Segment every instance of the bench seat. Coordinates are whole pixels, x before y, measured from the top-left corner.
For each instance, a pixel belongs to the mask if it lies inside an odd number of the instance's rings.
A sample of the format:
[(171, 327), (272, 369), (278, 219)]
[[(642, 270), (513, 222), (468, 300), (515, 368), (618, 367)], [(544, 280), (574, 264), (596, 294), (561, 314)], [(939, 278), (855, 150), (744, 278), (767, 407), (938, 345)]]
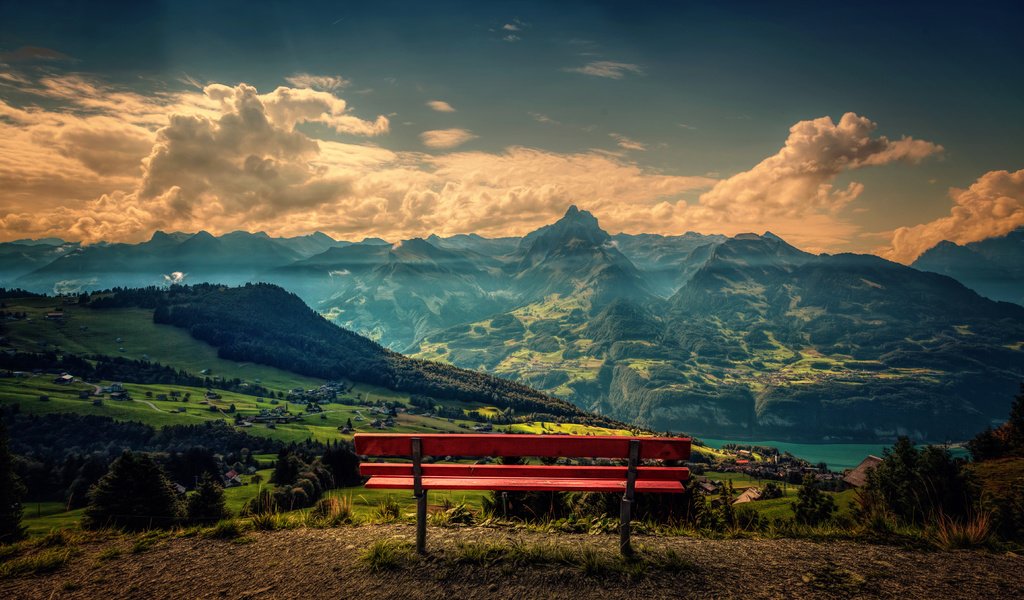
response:
[[(423, 476), (422, 481), (422, 490), (485, 490), (508, 491), (568, 491), (621, 493), (625, 491), (626, 480), (583, 478), (585, 479), (559, 478), (516, 477), (471, 477)], [(414, 480), (412, 476), (373, 476), (366, 482), (365, 487), (371, 489), (414, 489)], [(684, 493), (684, 485), (679, 481), (636, 480), (635, 492), (670, 493)]]

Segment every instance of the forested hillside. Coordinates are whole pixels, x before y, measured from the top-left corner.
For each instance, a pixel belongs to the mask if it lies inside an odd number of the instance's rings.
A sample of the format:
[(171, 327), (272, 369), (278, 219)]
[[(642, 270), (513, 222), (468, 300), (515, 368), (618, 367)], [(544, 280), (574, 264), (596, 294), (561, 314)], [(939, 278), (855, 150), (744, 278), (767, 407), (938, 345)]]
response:
[(297, 296), (271, 284), (250, 284), (235, 288), (204, 284), (193, 286), (174, 286), (170, 288), (120, 289), (95, 296), (90, 303), (94, 308), (135, 306), (154, 308), (154, 321), (187, 329), (194, 337), (214, 345), (223, 358), (257, 362), (301, 374), (327, 379), (344, 378), (408, 393), (489, 404), (503, 409), (512, 408), (518, 416), (537, 414), (597, 425), (620, 425), (608, 419), (588, 413), (564, 401), (545, 395), (519, 383), (441, 363), (411, 359), (388, 350), (370, 340), (332, 324), (307, 306)]

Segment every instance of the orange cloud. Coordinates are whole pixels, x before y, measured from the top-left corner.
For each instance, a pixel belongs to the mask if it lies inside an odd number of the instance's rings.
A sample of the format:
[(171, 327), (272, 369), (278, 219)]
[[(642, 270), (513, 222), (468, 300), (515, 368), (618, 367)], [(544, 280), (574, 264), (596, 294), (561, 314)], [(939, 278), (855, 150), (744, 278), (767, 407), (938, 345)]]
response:
[(967, 189), (950, 189), (950, 196), (954, 202), (949, 216), (911, 227), (902, 227), (894, 231), (890, 247), (880, 253), (888, 259), (910, 264), (922, 253), (944, 240), (964, 244), (1006, 234), (1024, 225), (1024, 169), (1012, 173), (1004, 170), (992, 171), (983, 175)]
[(469, 130), (457, 128), (434, 130), (425, 131), (420, 134), (420, 139), (425, 146), (436, 149), (447, 149), (459, 146), (469, 141), (478, 137)]
[[(390, 131), (386, 116), (367, 121), (354, 115), (344, 100), (319, 89), (280, 87), (263, 95), (250, 85), (209, 84), (202, 89), (142, 95), (79, 76), (49, 77), (22, 85), (26, 92), (60, 104), (60, 109), (16, 107), (0, 100), (0, 152), (11, 159), (0, 163), (0, 239), (49, 236), (92, 242), (101, 240), (134, 241), (148, 238), (155, 229), (194, 231), (264, 230), (277, 235), (305, 234), (318, 229), (344, 239), (374, 235), (393, 240), (429, 234), (479, 233), (492, 236), (521, 235), (560, 216), (570, 203), (595, 212), (607, 230), (672, 234), (688, 230), (726, 233), (770, 229), (808, 248), (826, 249), (859, 233), (840, 213), (861, 191), (859, 183), (833, 190), (834, 179), (843, 171), (896, 162), (917, 162), (942, 150), (927, 141), (873, 137), (874, 123), (851, 112), (835, 123), (827, 117), (795, 124), (781, 150), (748, 170), (723, 180), (709, 177), (671, 175), (601, 151), (560, 153), (515, 146), (500, 152), (396, 152), (357, 140), (349, 142), (311, 137), (301, 125), (315, 122), (345, 136), (378, 137)], [(423, 133), (428, 147), (451, 148), (475, 135), (455, 128)]]

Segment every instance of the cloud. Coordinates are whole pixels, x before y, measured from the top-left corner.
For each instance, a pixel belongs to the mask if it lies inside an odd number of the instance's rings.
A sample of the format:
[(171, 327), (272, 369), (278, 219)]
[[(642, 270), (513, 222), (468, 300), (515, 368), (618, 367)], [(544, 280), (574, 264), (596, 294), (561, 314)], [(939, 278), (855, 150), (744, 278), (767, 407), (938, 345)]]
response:
[(543, 114), (534, 112), (530, 112), (529, 115), (536, 121), (540, 123), (551, 125), (561, 125), (561, 122), (547, 116)]
[[(375, 136), (387, 133), (390, 125), (387, 116), (378, 116), (375, 121), (363, 120), (348, 113), (346, 102), (329, 93), (306, 88), (296, 88), (279, 87), (272, 92), (258, 97), (259, 102), (264, 106), (270, 118), (277, 124), (289, 130), (299, 123), (310, 122), (319, 122), (331, 127), (337, 132), (363, 136)], [(218, 84), (214, 84), (203, 89), (206, 95), (216, 100), (232, 102), (236, 97), (231, 87)]]
[(579, 73), (591, 76), (613, 79), (622, 79), (628, 74), (642, 75), (645, 71), (638, 65), (634, 64), (610, 61), (593, 61), (581, 67), (569, 68), (565, 68), (564, 71)]
[(338, 75), (329, 76), (325, 75), (314, 75), (307, 73), (297, 73), (284, 79), (293, 86), (299, 88), (308, 88), (323, 91), (335, 91), (348, 86), (351, 82)]
[(509, 35), (505, 35), (502, 39), (507, 42), (516, 42), (521, 40), (521, 37), (515, 34), (507, 34)]
[(834, 188), (834, 180), (842, 172), (897, 162), (917, 163), (942, 151), (942, 147), (929, 142), (906, 137), (893, 141), (884, 136), (871, 137), (877, 125), (865, 117), (846, 112), (837, 124), (827, 117), (799, 122), (792, 126), (784, 146), (775, 154), (763, 160), (751, 169), (729, 177), (700, 197), (700, 206), (723, 214), (736, 221), (757, 222), (776, 217), (797, 217), (820, 211), (835, 213), (854, 200), (863, 190), (862, 184), (853, 181), (844, 188)]
[(448, 113), (456, 112), (456, 110), (448, 103), (444, 101), (438, 100), (427, 101), (427, 106), (434, 110), (434, 111)]
[[(809, 249), (827, 249), (860, 234), (842, 212), (863, 188), (855, 182), (836, 190), (836, 177), (867, 166), (917, 162), (942, 150), (927, 141), (878, 137), (870, 120), (848, 113), (836, 124), (828, 117), (795, 123), (780, 150), (747, 170), (727, 178), (670, 174), (603, 150), (563, 153), (513, 146), (499, 152), (455, 151), (440, 153), (389, 150), (366, 141), (389, 130), (385, 116), (366, 121), (353, 114), (345, 101), (319, 89), (280, 87), (262, 95), (253, 86), (210, 84), (201, 90), (138, 92), (83, 77), (47, 75), (11, 85), (43, 100), (19, 105), (0, 101), (0, 239), (55, 236), (84, 242), (147, 240), (155, 229), (222, 233), (242, 229), (288, 236), (321, 230), (338, 239), (377, 236), (393, 240), (426, 235), (474, 232), (491, 236), (520, 235), (558, 218), (571, 203), (595, 212), (609, 231), (676, 233), (689, 230), (717, 233), (771, 230)], [(985, 200), (990, 221), (1015, 215), (1000, 198), (1021, 198), (1017, 192), (1000, 191), (997, 177), (956, 197), (959, 204), (974, 196)], [(470, 130), (452, 129), (423, 132), (426, 148), (451, 149), (476, 137)], [(539, 113), (530, 116), (542, 123), (555, 122)]]
[(945, 240), (963, 244), (1006, 234), (1024, 225), (1024, 169), (1013, 172), (1002, 170), (987, 172), (966, 189), (951, 189), (949, 194), (954, 203), (949, 215), (930, 222), (910, 227), (899, 227), (893, 234), (890, 247), (881, 251), (882, 255), (893, 260), (909, 264), (925, 251)]
[(22, 46), (12, 51), (4, 52), (0, 52), (0, 62), (12, 62), (75, 61), (72, 57), (53, 49), (43, 47), (29, 46)]
[(507, 23), (502, 26), (502, 30), (516, 32), (522, 30), (517, 24), (513, 23)]
[(426, 131), (420, 134), (420, 139), (425, 146), (436, 149), (446, 149), (456, 147), (478, 137), (469, 130), (457, 128), (434, 130)]
[[(12, 211), (0, 217), (0, 233), (14, 230), (60, 232), (65, 236), (89, 242), (104, 239), (140, 239), (159, 228), (194, 229), (227, 229), (242, 224), (283, 219), (347, 195), (355, 174), (323, 164), (319, 142), (296, 130), (297, 124), (319, 121), (343, 133), (372, 136), (387, 130), (387, 118), (366, 122), (348, 113), (344, 101), (323, 92), (306, 89), (279, 88), (262, 96), (250, 85), (227, 86), (214, 84), (204, 87), (202, 98), (168, 104), (164, 126), (153, 133), (109, 115), (84, 117), (15, 108), (0, 102), (0, 134), (0, 149), (10, 148), (17, 161), (0, 169), (0, 182), (22, 183), (24, 191), (6, 187), (4, 195), (46, 191), (55, 205), (46, 210), (34, 204), (11, 202)], [(94, 174), (83, 179), (105, 189), (91, 200), (56, 196), (60, 188), (46, 190), (33, 182), (57, 176), (58, 181), (71, 180), (84, 172)], [(37, 168), (31, 164), (42, 157), (59, 159)], [(73, 87), (89, 87), (81, 82), (71, 82)], [(134, 173), (121, 173), (134, 163)], [(153, 107), (126, 103), (148, 111)]]
[(610, 133), (609, 136), (616, 140), (617, 145), (625, 150), (642, 151), (646, 151), (647, 149), (646, 145), (640, 142), (616, 133)]

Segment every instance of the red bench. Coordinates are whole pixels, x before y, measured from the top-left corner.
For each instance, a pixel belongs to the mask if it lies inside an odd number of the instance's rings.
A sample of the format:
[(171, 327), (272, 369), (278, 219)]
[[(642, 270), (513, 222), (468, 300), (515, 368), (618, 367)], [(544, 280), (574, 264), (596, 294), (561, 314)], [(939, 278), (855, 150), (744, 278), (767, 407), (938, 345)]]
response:
[[(691, 440), (687, 438), (505, 434), (359, 434), (354, 435), (356, 453), (363, 457), (411, 459), (410, 463), (361, 462), (360, 473), (369, 477), (365, 487), (373, 489), (412, 489), (417, 502), (417, 552), (425, 553), (427, 492), (433, 490), (556, 491), (623, 492), (620, 516), (620, 551), (630, 556), (630, 524), (635, 493), (682, 493), (690, 472), (687, 467), (643, 466), (641, 461), (670, 460), (687, 460), (690, 455)], [(629, 463), (624, 466), (571, 466), (476, 464), (423, 464), (426, 457), (442, 460), (448, 457), (552, 457), (624, 459)]]

